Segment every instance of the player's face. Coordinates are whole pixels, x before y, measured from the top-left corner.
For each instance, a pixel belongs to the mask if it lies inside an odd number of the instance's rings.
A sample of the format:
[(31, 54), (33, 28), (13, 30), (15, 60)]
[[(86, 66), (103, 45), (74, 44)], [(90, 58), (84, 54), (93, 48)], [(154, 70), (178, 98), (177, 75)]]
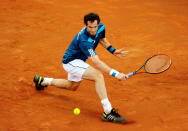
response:
[(92, 36), (95, 36), (97, 32), (98, 28), (98, 24), (96, 19), (94, 22), (89, 21), (87, 22), (87, 26), (86, 26), (89, 34)]

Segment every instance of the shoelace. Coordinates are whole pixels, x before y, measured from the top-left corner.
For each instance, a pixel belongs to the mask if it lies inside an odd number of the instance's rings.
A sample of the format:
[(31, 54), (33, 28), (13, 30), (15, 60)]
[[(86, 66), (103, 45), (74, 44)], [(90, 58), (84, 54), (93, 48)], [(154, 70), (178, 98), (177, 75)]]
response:
[(121, 117), (120, 116), (115, 109), (112, 109), (112, 114), (117, 117)]

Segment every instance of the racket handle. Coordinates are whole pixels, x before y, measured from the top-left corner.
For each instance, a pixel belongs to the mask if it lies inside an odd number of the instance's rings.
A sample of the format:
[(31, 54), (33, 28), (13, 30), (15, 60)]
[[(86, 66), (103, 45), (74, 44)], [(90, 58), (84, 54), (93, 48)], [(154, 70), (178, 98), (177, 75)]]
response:
[(135, 74), (135, 72), (132, 72), (126, 75), (129, 77)]

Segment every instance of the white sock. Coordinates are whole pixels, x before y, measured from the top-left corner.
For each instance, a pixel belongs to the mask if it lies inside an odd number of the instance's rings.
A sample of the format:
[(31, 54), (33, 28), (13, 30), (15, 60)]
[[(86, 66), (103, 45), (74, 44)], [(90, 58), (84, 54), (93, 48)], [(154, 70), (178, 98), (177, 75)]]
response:
[(104, 111), (107, 115), (108, 114), (111, 112), (112, 108), (111, 104), (108, 99), (109, 98), (104, 98), (106, 99), (101, 100), (101, 102), (103, 106)]
[(40, 84), (45, 85), (46, 85), (50, 86), (52, 82), (53, 78), (44, 78), (43, 82)]

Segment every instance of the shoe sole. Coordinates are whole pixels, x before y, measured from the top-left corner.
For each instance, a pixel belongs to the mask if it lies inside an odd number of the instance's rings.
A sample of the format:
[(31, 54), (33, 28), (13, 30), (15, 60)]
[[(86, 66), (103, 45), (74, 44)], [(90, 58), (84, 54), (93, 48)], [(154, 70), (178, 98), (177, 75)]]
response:
[(102, 116), (102, 120), (106, 122), (119, 123), (125, 123), (126, 121), (125, 117), (124, 120), (116, 121), (110, 121), (107, 119), (103, 117)]

